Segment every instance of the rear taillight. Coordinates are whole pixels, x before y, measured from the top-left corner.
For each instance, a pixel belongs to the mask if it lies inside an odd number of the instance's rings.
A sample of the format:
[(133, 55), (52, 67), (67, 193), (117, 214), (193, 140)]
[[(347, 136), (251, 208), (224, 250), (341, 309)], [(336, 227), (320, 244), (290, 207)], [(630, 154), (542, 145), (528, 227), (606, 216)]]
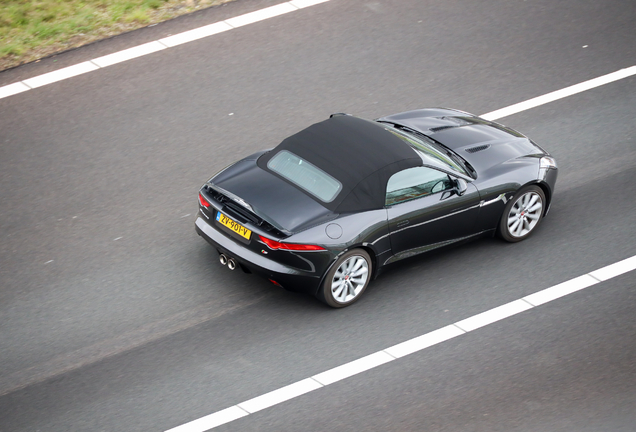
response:
[(320, 246), (314, 245), (304, 244), (288, 243), (284, 243), (273, 240), (259, 235), (260, 240), (264, 242), (270, 249), (274, 250), (283, 249), (281, 250), (304, 251), (315, 251), (326, 250)]
[(199, 201), (201, 205), (207, 208), (209, 208), (210, 207), (210, 203), (203, 197), (201, 193), (199, 193)]

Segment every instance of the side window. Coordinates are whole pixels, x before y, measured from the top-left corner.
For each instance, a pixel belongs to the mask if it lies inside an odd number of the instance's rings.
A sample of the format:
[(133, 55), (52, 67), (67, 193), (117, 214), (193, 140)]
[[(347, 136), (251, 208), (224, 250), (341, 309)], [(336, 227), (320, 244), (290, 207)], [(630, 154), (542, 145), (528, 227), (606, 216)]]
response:
[(414, 167), (399, 172), (393, 175), (388, 181), (386, 195), (386, 205), (392, 205), (411, 200), (450, 189), (454, 187), (453, 183), (447, 174), (428, 167)]

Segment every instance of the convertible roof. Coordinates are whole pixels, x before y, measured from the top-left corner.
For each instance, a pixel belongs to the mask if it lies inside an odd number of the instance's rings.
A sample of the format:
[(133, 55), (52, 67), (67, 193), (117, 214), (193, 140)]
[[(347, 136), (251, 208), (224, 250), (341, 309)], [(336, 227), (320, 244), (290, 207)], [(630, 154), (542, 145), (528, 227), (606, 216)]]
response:
[(340, 213), (360, 211), (382, 208), (385, 203), (385, 192), (388, 179), (395, 173), (404, 169), (422, 165), (422, 160), (410, 146), (392, 133), (387, 131), (378, 123), (347, 115), (338, 115), (309, 127), (286, 139), (274, 149), (262, 156), (257, 162), (260, 167), (281, 178), (287, 180), (267, 168), (267, 162), (280, 151), (285, 150), (293, 153), (324, 171), (342, 183), (342, 190), (330, 204), (322, 202), (313, 197), (321, 204), (332, 211)]

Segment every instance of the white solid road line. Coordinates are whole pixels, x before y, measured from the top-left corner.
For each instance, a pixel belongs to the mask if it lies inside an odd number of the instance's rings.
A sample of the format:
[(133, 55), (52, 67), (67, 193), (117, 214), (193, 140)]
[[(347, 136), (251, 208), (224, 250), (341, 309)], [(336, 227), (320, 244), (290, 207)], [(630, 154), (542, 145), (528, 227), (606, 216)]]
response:
[(564, 296), (588, 287), (599, 282), (599, 280), (589, 275), (584, 275), (579, 277), (562, 283), (552, 287), (530, 295), (523, 298), (525, 301), (534, 306), (538, 306)]
[(330, 0), (294, 0), (262, 9), (212, 24), (164, 38), (74, 65), (15, 83), (0, 87), (0, 99), (39, 87), (50, 84), (115, 64), (150, 54), (164, 49), (169, 48), (243, 26), (329, 1)]
[(322, 387), (324, 386), (311, 378), (305, 379), (278, 389), (268, 393), (254, 398), (237, 405), (240, 408), (251, 414), (256, 412), (297, 397)]
[(250, 24), (274, 17), (298, 10), (298, 8), (289, 3), (283, 3), (277, 5), (262, 9), (236, 17), (225, 20), (227, 24), (234, 28)]
[(154, 41), (111, 54), (91, 60), (93, 63), (102, 68), (118, 63), (139, 57), (162, 50), (167, 48), (167, 46), (159, 41)]
[(578, 93), (635, 75), (636, 75), (636, 65), (631, 67), (627, 68), (605, 75), (559, 90), (540, 96), (503, 108), (481, 115), (481, 117), (487, 120), (494, 120), (514, 114), (523, 111)]
[(450, 325), (439, 329), (417, 337), (398, 344), (392, 347), (383, 350), (395, 358), (400, 358), (413, 353), (427, 348), (465, 333), (467, 332), (454, 325)]
[(159, 42), (169, 47), (173, 47), (178, 45), (196, 40), (233, 29), (230, 25), (224, 22), (215, 23), (167, 37), (159, 40)]
[(380, 351), (361, 358), (321, 373), (312, 377), (315, 380), (324, 385), (328, 385), (376, 367), (388, 362), (397, 359), (384, 351)]
[(98, 66), (90, 61), (85, 62), (67, 67), (41, 75), (22, 81), (26, 85), (31, 89), (39, 87), (63, 80), (99, 69)]
[(31, 88), (21, 82), (17, 82), (6, 86), (0, 87), (0, 99), (3, 98), (26, 91), (30, 90)]
[(211, 414), (183, 425), (170, 431), (187, 432), (199, 432), (209, 430), (248, 415), (249, 413), (237, 406), (233, 406), (224, 410)]
[(509, 317), (532, 308), (533, 306), (527, 302), (521, 299), (519, 299), (484, 312), (455, 323), (455, 325), (466, 332), (472, 331), (495, 322)]
[(353, 361), (318, 374), (212, 414), (171, 429), (165, 432), (203, 432), (302, 395), (413, 353), (420, 351), (437, 344), (552, 301), (567, 295), (626, 273), (636, 269), (636, 255), (629, 258), (514, 301), (462, 320), (455, 323)]
[(625, 273), (636, 269), (636, 256), (632, 257), (602, 268), (591, 273), (589, 275), (601, 281), (604, 281)]

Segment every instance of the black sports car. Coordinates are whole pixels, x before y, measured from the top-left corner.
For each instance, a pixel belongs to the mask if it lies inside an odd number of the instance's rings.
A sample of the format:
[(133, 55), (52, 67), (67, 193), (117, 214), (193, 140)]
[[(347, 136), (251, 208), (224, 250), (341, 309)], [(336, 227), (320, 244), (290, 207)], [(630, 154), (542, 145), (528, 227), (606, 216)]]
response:
[(557, 176), (557, 164), (549, 154), (525, 136), (507, 127), (458, 110), (434, 108), (410, 111), (370, 121), (344, 114), (336, 114), (293, 135), (273, 149), (255, 153), (225, 168), (204, 184), (199, 193), (199, 212), (195, 223), (196, 231), (219, 251), (221, 264), (262, 275), (276, 285), (313, 294), (332, 307), (343, 307), (355, 302), (384, 267), (390, 263), (460, 241), (498, 233), (505, 241), (514, 242), (528, 238), (548, 212)]

